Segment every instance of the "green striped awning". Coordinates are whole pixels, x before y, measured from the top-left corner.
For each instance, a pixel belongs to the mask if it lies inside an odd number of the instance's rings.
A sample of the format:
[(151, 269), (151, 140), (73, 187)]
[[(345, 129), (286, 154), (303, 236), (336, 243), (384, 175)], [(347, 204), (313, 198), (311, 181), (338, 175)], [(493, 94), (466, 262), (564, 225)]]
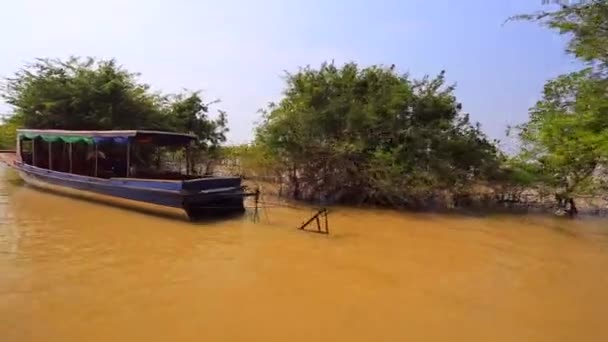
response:
[(81, 136), (69, 136), (56, 134), (40, 133), (35, 133), (25, 132), (23, 133), (19, 133), (19, 138), (24, 139), (29, 139), (29, 140), (33, 139), (40, 138), (45, 141), (50, 142), (55, 142), (62, 141), (66, 143), (82, 143), (91, 145), (95, 143), (93, 137)]
[(145, 130), (112, 130), (102, 131), (64, 130), (57, 130), (51, 129), (47, 130), (37, 129), (18, 129), (19, 139), (41, 139), (48, 142), (53, 142), (62, 141), (68, 143), (103, 144), (104, 143), (127, 144), (131, 141), (135, 141), (139, 143), (150, 143), (161, 146), (184, 146), (192, 142), (197, 140), (197, 136), (190, 134)]

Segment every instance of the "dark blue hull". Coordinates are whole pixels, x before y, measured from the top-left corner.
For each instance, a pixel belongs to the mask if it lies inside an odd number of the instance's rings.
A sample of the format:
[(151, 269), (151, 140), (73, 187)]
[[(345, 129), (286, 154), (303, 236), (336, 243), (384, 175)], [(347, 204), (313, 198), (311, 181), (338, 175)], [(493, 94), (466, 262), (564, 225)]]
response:
[(190, 219), (197, 219), (218, 214), (241, 212), (245, 209), (243, 203), (245, 194), (241, 186), (241, 178), (233, 177), (213, 177), (182, 181), (137, 179), (131, 178), (116, 178), (104, 179), (48, 170), (17, 162), (14, 167), (20, 172), (23, 179), (32, 185), (55, 190), (55, 188), (71, 189), (83, 192), (170, 208), (183, 209)]

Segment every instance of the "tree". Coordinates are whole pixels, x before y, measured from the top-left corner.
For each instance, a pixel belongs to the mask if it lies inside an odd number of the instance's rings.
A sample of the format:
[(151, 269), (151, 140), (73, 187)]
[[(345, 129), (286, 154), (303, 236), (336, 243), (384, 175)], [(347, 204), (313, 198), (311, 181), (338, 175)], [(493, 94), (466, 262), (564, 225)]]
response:
[(598, 166), (606, 162), (608, 155), (608, 100), (606, 92), (608, 88), (608, 80), (594, 76), (592, 70), (586, 69), (579, 72), (561, 76), (548, 82), (545, 86), (542, 99), (530, 110), (530, 118), (528, 122), (520, 126), (520, 137), (523, 143), (523, 154), (529, 160), (534, 160), (542, 166), (541, 170), (546, 175), (545, 180), (548, 184), (557, 188), (569, 197), (575, 192), (582, 189), (589, 190), (590, 181)]
[(221, 159), (225, 162), (225, 166), (230, 173), (240, 175), (247, 178), (270, 180), (274, 182), (278, 182), (281, 176), (285, 171), (282, 163), (278, 162), (275, 155), (268, 150), (264, 145), (252, 143), (254, 144), (247, 144), (223, 146), (221, 149)]
[(608, 0), (593, 0), (563, 6), (557, 11), (517, 16), (516, 19), (537, 21), (564, 34), (571, 35), (567, 51), (589, 64), (589, 67), (581, 71), (561, 76), (548, 82), (545, 86), (542, 99), (531, 109), (529, 121), (519, 127), (523, 147), (521, 159), (538, 166), (537, 170), (541, 173), (545, 184), (556, 188), (558, 202), (562, 207), (568, 201), (574, 214), (576, 210), (572, 194), (583, 190), (590, 191), (598, 189), (602, 179), (601, 172), (605, 172), (608, 151)]
[(604, 69), (608, 68), (608, 0), (588, 0), (584, 1), (572, 2), (572, 4), (563, 4), (558, 11), (545, 11), (533, 14), (528, 14), (516, 16), (511, 19), (513, 19), (537, 21), (546, 26), (557, 31), (561, 34), (565, 34), (570, 35), (570, 40), (567, 47), (567, 51), (584, 61), (594, 64)]
[(211, 105), (218, 102), (205, 103), (198, 92), (187, 93), (170, 96), (165, 109), (171, 128), (196, 135), (198, 138), (197, 143), (188, 150), (188, 169), (194, 173), (194, 166), (203, 162), (206, 162), (205, 172), (209, 173), (211, 170), (211, 162), (218, 157), (218, 146), (226, 140), (225, 134), (229, 131), (226, 126), (227, 122), (226, 113), (220, 110), (218, 112), (218, 116), (215, 120), (208, 118), (209, 110)]
[[(194, 133), (199, 139), (196, 148), (202, 151), (213, 151), (221, 143), (225, 141), (227, 119), (225, 112), (219, 110), (217, 119), (210, 119), (209, 108), (212, 103), (205, 103), (198, 92), (190, 92), (174, 95), (165, 95), (151, 92), (149, 86), (138, 81), (137, 74), (131, 73), (120, 66), (113, 60), (71, 58), (66, 61), (46, 59), (39, 59), (20, 70), (12, 78), (7, 78), (1, 95), (6, 102), (14, 107), (7, 122), (0, 126), (2, 130), (13, 132), (18, 127), (49, 129), (89, 130), (147, 129)], [(7, 139), (3, 134), (2, 143)]]
[(453, 95), (454, 86), (446, 86), (444, 72), (436, 77), (413, 80), (407, 75), (398, 75), (393, 67), (387, 68), (376, 66), (361, 69), (353, 62), (340, 67), (325, 63), (319, 69), (305, 68), (294, 74), (287, 74), (284, 98), (277, 104), (271, 104), (264, 112), (264, 120), (257, 130), (256, 143), (264, 146), (282, 163), (287, 165), (289, 182), (295, 197), (342, 201), (379, 203), (392, 205), (411, 204), (422, 198), (431, 197), (440, 189), (467, 187), (473, 179), (480, 179), (489, 175), (489, 171), (497, 167), (497, 150), (476, 125), (472, 125)]
[(165, 115), (170, 119), (169, 124), (173, 129), (191, 133), (195, 135), (199, 138), (199, 144), (205, 149), (213, 149), (226, 140), (225, 134), (228, 132), (227, 126), (227, 117), (225, 112), (219, 109), (217, 119), (209, 118), (210, 105), (220, 102), (218, 100), (208, 103), (204, 102), (199, 92), (191, 92), (170, 96), (166, 107), (166, 111)]
[(164, 128), (162, 114), (160, 110), (161, 99), (159, 95), (150, 93), (148, 86), (137, 82), (135, 74), (130, 73), (118, 66), (114, 60), (107, 61), (90, 58), (83, 61), (78, 58), (72, 58), (67, 61), (40, 59), (17, 72), (15, 76), (6, 80), (6, 86), (2, 95), (6, 102), (14, 107), (13, 115), (19, 118), (25, 127), (51, 129), (128, 129), (138, 128), (159, 129)]
[(17, 117), (13, 117), (5, 120), (0, 119), (0, 149), (11, 149), (15, 148), (16, 140), (16, 131), (21, 125)]

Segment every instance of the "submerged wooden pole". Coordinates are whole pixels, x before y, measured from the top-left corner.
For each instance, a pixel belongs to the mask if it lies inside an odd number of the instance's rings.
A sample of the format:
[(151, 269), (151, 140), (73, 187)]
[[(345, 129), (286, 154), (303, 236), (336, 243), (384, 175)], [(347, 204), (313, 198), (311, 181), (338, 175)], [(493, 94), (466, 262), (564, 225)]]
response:
[[(305, 228), (314, 221), (316, 221), (317, 225), (317, 229), (316, 233), (325, 234), (329, 234), (329, 231), (327, 219), (328, 212), (326, 208), (322, 208), (314, 215), (307, 221), (298, 228), (298, 229), (307, 231), (306, 230)], [(320, 216), (322, 215), (326, 216), (325, 217), (325, 230), (321, 226)]]
[(253, 220), (255, 222), (259, 221), (259, 215), (258, 206), (260, 194), (259, 186), (256, 190), (255, 195), (255, 208)]

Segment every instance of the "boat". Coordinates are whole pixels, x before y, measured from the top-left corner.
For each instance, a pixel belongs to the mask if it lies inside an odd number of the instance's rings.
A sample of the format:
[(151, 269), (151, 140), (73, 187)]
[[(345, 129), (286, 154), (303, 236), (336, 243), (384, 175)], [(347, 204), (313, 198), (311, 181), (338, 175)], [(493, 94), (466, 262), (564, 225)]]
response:
[[(191, 147), (197, 138), (189, 134), (144, 130), (87, 131), (20, 129), (17, 133), (17, 146), (13, 157), (3, 157), (4, 161), (17, 171), (26, 184), (43, 189), (131, 208), (167, 214), (185, 214), (191, 221), (219, 215), (243, 212), (245, 198), (248, 194), (239, 177), (198, 176), (190, 173), (190, 163)], [(177, 169), (165, 171), (159, 166), (161, 162), (155, 159), (172, 153), (182, 156), (186, 163), (185, 171), (181, 163)]]

